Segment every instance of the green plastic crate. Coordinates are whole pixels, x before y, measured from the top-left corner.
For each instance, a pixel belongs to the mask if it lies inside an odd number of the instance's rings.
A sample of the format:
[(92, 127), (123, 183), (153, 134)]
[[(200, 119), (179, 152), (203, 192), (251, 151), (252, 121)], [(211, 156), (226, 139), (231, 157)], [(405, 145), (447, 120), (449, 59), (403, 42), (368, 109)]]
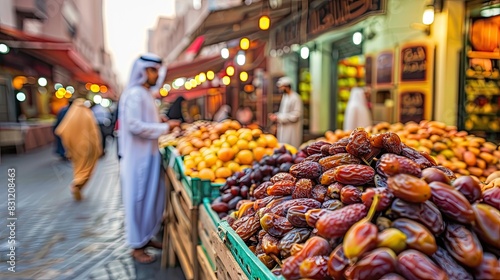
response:
[(216, 212), (212, 210), (211, 205), (211, 199), (207, 197), (206, 197), (204, 198), (203, 199), (203, 206), (209, 215), (212, 221), (216, 228), (217, 228), (221, 220)]
[(179, 156), (179, 154), (175, 147), (171, 146), (167, 146), (165, 147), (160, 149), (160, 153), (162, 154), (163, 164), (163, 165), (165, 169), (169, 166), (173, 166), (175, 157)]
[(198, 205), (202, 203), (202, 199), (209, 193), (211, 192), (211, 182), (208, 180), (202, 180), (198, 178), (192, 178), (185, 175), (183, 161), (182, 157), (179, 156), (175, 158), (175, 163), (173, 168), (177, 178), (180, 181), (187, 191), (188, 194), (192, 200), (193, 205)]
[(247, 277), (251, 280), (278, 279), (283, 279), (283, 277), (277, 277), (253, 254), (245, 243), (236, 233), (229, 225), (226, 220), (222, 220), (219, 224), (218, 229), (218, 234), (221, 239), (231, 252), (233, 256), (240, 266)]

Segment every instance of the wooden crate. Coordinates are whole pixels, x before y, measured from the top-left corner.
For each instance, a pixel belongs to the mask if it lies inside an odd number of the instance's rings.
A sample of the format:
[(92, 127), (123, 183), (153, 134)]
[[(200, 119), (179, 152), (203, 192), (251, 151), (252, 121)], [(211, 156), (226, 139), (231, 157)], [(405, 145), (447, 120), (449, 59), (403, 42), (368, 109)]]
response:
[(215, 251), (215, 264), (217, 268), (216, 273), (218, 280), (229, 280), (244, 279), (248, 279), (240, 266), (233, 256), (231, 252), (220, 238), (216, 232), (212, 232), (211, 237), (214, 241), (213, 243)]
[(199, 208), (199, 216), (198, 231), (201, 243), (206, 253), (206, 257), (207, 257), (214, 271), (216, 270), (215, 261), (215, 257), (214, 240), (211, 238), (212, 234), (217, 232), (217, 225), (219, 221), (218, 217), (215, 212), (211, 209), (210, 202), (208, 198), (204, 198), (204, 202)]
[(198, 245), (197, 247), (199, 267), (200, 267), (200, 279), (213, 280), (217, 280), (217, 277), (214, 270), (213, 270), (211, 265), (204, 251), (205, 251), (201, 245)]

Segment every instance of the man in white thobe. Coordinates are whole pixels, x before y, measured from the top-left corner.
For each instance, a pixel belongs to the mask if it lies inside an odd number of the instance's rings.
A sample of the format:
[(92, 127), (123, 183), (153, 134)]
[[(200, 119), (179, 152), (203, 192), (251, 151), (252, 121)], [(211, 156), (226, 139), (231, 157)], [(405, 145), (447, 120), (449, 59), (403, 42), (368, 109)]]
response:
[(161, 123), (156, 105), (150, 90), (156, 83), (158, 79), (158, 71), (162, 62), (161, 58), (153, 54), (146, 54), (137, 59), (134, 64), (128, 86), (122, 94), (119, 103), (120, 110), (118, 118), (120, 123), (119, 134), (120, 175), (125, 213), (125, 230), (127, 243), (133, 249), (132, 255), (135, 260), (141, 263), (149, 263), (155, 260), (154, 256), (147, 254), (144, 249), (149, 246), (162, 248), (160, 243), (152, 241), (153, 236), (157, 233), (161, 225), (165, 203), (165, 188), (161, 166), (161, 156), (158, 149), (158, 136), (168, 133), (170, 127), (179, 124), (175, 120), (168, 123)]
[(288, 77), (281, 77), (276, 84), (282, 94), (283, 94), (280, 105), (279, 112), (269, 115), (269, 119), (274, 122), (277, 122), (277, 138), (280, 143), (286, 143), (298, 147), (302, 144), (303, 131), (302, 124), (303, 104), (299, 94), (291, 89), (292, 80)]

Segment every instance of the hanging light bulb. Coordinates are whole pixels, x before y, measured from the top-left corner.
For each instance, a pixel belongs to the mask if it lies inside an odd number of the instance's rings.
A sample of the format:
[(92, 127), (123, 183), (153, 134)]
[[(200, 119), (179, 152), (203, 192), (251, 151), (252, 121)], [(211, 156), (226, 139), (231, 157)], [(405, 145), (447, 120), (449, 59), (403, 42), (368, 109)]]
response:
[(226, 85), (226, 86), (230, 84), (230, 77), (226, 76), (225, 75), (222, 79), (223, 84)]
[(427, 5), (425, 9), (423, 14), (422, 19), (423, 24), (428, 25), (432, 24), (434, 21), (434, 6), (430, 5)]
[(222, 58), (226, 59), (229, 58), (229, 52), (228, 48), (222, 48), (221, 50), (221, 54)]
[(302, 59), (307, 59), (309, 56), (309, 52), (310, 54), (309, 48), (307, 46), (303, 46), (300, 51), (300, 55)]
[(248, 50), (250, 45), (250, 40), (247, 38), (245, 37), (240, 40), (240, 48), (243, 50)]
[(228, 66), (226, 69), (226, 74), (229, 76), (233, 76), (235, 72), (235, 70), (233, 66)]
[(248, 79), (248, 73), (244, 71), (242, 71), (239, 76), (241, 81), (244, 82), (246, 82)]
[(268, 30), (270, 26), (270, 20), (269, 16), (265, 15), (262, 15), (259, 19), (259, 28), (262, 30)]
[(236, 58), (236, 63), (241, 66), (245, 64), (246, 60), (245, 53), (243, 51), (239, 51)]

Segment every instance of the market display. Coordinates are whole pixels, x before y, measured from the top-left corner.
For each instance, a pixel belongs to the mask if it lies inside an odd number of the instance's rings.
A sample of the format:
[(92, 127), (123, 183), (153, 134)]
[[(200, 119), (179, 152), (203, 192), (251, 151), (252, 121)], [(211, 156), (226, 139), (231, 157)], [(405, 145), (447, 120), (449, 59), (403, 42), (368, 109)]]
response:
[[(484, 160), (487, 170), (498, 162), (480, 155), (487, 152), (488, 142), (455, 131), (436, 122), (428, 122), (419, 124), (376, 126), (368, 130), (356, 129), (348, 136), (336, 135), (338, 141), (312, 143), (302, 149), (307, 157), (290, 166), (288, 172), (279, 172), (250, 191), (250, 199), (239, 201), (237, 210), (224, 218), (261, 261), (276, 274), (288, 279), (308, 278), (315, 279), (500, 279), (500, 189), (499, 172), (482, 173), (479, 178), (463, 175), (460, 170), (475, 166), (479, 159)], [(474, 166), (471, 160), (459, 159), (453, 148), (473, 152), (474, 147), (479, 150)], [(424, 147), (435, 153), (437, 142), (447, 146), (433, 157), (416, 149)], [(464, 162), (468, 166), (451, 169), (459, 162)], [(448, 167), (438, 161), (445, 162), (440, 155), (453, 164)], [(446, 157), (443, 150), (450, 150), (455, 156)], [(498, 148), (492, 146), (489, 155), (494, 155)], [(411, 135), (420, 135), (426, 132), (428, 137), (416, 137)], [(453, 171), (462, 175), (459, 179)]]
[[(372, 134), (387, 132), (392, 132), (398, 135), (402, 143), (418, 151), (427, 153), (433, 157), (439, 165), (442, 165), (453, 171), (457, 176), (466, 175), (475, 175), (480, 181), (484, 181), (490, 174), (500, 169), (500, 147), (493, 143), (487, 141), (483, 138), (471, 135), (464, 131), (457, 131), (456, 126), (448, 126), (443, 123), (434, 121), (423, 121), (418, 124), (413, 122), (409, 122), (404, 125), (400, 123), (391, 124), (383, 122), (371, 127), (367, 127), (366, 131)], [(332, 143), (349, 137), (350, 131), (337, 130), (336, 132), (329, 131), (325, 133), (325, 141)]]

